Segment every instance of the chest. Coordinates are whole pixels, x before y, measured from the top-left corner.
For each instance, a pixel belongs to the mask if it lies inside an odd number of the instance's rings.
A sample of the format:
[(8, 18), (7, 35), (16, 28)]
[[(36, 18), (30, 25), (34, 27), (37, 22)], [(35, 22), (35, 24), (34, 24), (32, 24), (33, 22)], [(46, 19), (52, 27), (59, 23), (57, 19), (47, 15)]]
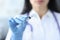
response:
[(55, 19), (51, 19), (49, 18), (41, 20), (40, 20), (36, 18), (33, 18), (29, 20), (28, 23), (32, 25), (33, 30), (32, 34), (33, 40), (45, 40), (43, 39), (50, 40), (57, 40), (59, 37), (59, 32)]

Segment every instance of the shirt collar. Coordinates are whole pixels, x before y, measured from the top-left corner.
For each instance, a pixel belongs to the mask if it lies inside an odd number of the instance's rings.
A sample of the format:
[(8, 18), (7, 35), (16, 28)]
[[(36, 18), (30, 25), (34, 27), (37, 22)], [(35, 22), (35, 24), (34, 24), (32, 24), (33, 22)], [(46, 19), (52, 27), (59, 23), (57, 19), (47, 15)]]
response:
[[(36, 11), (32, 9), (29, 14), (30, 17), (36, 17), (34, 18), (38, 17), (40, 18), (40, 17)], [(51, 18), (52, 17), (52, 13), (49, 9), (43, 17), (50, 17)]]

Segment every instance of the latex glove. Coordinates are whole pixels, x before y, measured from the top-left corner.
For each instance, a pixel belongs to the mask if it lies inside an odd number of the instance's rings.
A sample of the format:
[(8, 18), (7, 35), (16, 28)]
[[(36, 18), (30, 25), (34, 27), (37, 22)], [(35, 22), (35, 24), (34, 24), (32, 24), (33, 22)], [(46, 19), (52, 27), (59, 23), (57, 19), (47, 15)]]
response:
[[(18, 18), (16, 17), (17, 18), (12, 18), (9, 20), (9, 24), (12, 32), (13, 32), (14, 35), (11, 40), (21, 40), (22, 36), (27, 24), (27, 21), (26, 21), (28, 17), (27, 15), (23, 15)], [(19, 27), (18, 28), (18, 26), (19, 26)]]

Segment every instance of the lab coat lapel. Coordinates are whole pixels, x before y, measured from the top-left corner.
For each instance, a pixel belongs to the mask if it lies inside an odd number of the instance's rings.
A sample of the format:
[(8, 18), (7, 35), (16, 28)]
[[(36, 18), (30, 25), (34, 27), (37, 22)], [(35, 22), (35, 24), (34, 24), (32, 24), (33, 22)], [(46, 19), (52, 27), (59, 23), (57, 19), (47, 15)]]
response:
[(44, 36), (43, 31), (40, 21), (41, 22), (39, 19), (38, 15), (33, 11), (30, 12), (31, 19), (28, 20), (28, 23), (32, 25), (33, 30), (32, 34), (33, 40), (42, 40), (43, 38), (43, 34)]

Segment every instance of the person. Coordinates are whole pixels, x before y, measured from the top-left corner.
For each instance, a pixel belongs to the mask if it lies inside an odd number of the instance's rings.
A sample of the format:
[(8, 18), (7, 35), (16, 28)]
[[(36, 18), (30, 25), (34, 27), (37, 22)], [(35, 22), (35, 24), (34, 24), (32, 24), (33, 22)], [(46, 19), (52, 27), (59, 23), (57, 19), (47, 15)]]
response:
[(9, 31), (7, 35), (6, 40), (60, 40), (60, 14), (58, 10), (57, 11), (56, 0), (25, 0), (25, 3), (24, 8), (21, 14), (9, 19), (9, 23), (10, 27), (9, 25)]

